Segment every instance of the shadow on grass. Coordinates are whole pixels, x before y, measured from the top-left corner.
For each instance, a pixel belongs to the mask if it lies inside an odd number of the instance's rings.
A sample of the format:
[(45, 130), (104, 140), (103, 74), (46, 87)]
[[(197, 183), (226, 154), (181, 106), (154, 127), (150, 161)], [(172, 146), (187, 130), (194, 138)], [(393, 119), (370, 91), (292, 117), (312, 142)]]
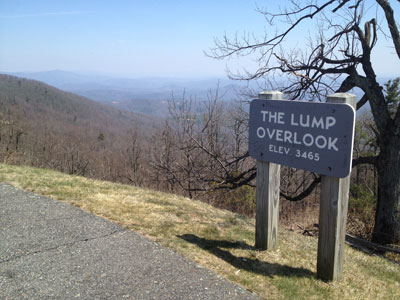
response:
[(255, 251), (255, 248), (242, 242), (235, 242), (220, 240), (211, 240), (202, 238), (192, 234), (185, 234), (183, 235), (178, 235), (177, 237), (198, 246), (232, 265), (238, 269), (244, 270), (262, 275), (271, 277), (275, 276), (292, 277), (315, 277), (315, 274), (309, 270), (302, 268), (296, 268), (275, 263), (264, 262), (257, 259), (252, 259), (244, 257), (239, 257), (235, 256), (228, 251), (220, 248), (225, 248), (249, 250)]

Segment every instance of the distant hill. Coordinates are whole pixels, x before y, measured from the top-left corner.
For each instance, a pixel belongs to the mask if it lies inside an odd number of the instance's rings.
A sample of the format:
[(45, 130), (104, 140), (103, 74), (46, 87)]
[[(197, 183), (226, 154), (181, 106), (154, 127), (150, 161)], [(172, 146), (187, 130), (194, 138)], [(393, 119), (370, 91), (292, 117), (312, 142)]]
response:
[[(5, 111), (18, 112), (38, 126), (45, 121), (58, 123), (65, 128), (66, 124), (78, 127), (87, 126), (93, 129), (103, 130), (115, 134), (129, 128), (135, 124), (145, 124), (150, 125), (153, 121), (149, 118), (145, 116), (115, 109), (84, 97), (60, 90), (49, 85), (34, 80), (30, 80), (8, 75), (0, 75), (0, 111), (5, 112)], [(63, 129), (56, 126), (52, 129), (58, 129), (63, 132)]]
[(156, 116), (165, 116), (168, 111), (167, 101), (173, 96), (180, 97), (185, 92), (186, 96), (193, 97), (201, 101), (207, 99), (210, 90), (215, 90), (219, 83), (219, 90), (222, 100), (229, 101), (237, 98), (237, 91), (248, 84), (245, 83), (226, 79), (210, 78), (199, 79), (171, 78), (152, 77), (146, 78), (119, 78), (108, 76), (103, 76), (80, 74), (57, 70), (51, 71), (27, 73), (13, 73), (10, 75), (31, 79), (38, 80), (56, 87), (65, 91), (69, 91), (102, 103), (124, 110)]
[(127, 149), (133, 131), (137, 134), (151, 134), (152, 129), (158, 126), (160, 120), (110, 107), (81, 96), (66, 92), (37, 81), (6, 75), (0, 75), (0, 160), (15, 163), (21, 163), (51, 168), (70, 173), (80, 173), (85, 172), (87, 176), (102, 177), (97, 173), (105, 167), (99, 165), (105, 163), (112, 164), (116, 167), (123, 165), (120, 154)]
[[(266, 83), (261, 80), (259, 81), (243, 82), (226, 79), (210, 78), (200, 78), (196, 79), (190, 78), (148, 77), (146, 78), (122, 78), (105, 75), (88, 74), (71, 72), (59, 70), (52, 70), (54, 71), (7, 73), (10, 75), (41, 81), (57, 88), (77, 94), (119, 109), (158, 117), (165, 117), (168, 112), (168, 100), (172, 99), (172, 94), (177, 98), (181, 97), (184, 91), (187, 97), (195, 97), (198, 101), (206, 100), (211, 89), (214, 92), (219, 82), (219, 94), (224, 101), (231, 101), (237, 99), (240, 92), (245, 88), (253, 92), (253, 96), (266, 87)], [(394, 78), (382, 77), (378, 79), (382, 85), (390, 79)], [(360, 98), (364, 94), (356, 88), (353, 92)], [(370, 111), (369, 103), (363, 107), (362, 111)]]

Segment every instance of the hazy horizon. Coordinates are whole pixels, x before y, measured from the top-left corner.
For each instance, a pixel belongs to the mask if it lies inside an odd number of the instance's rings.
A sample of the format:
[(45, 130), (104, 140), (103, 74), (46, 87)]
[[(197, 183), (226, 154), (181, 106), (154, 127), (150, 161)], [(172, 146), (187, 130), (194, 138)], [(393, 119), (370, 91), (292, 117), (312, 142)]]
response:
[(205, 80), (209, 79), (222, 80), (230, 80), (226, 74), (222, 74), (218, 75), (217, 74), (201, 75), (191, 74), (193, 75), (176, 75), (170, 74), (162, 75), (164, 74), (156, 75), (135, 74), (123, 73), (117, 73), (102, 71), (78, 70), (52, 69), (46, 70), (32, 70), (28, 71), (24, 70), (10, 71), (0, 70), (0, 74), (11, 74), (9, 75), (18, 74), (25, 74), (56, 73), (66, 73), (78, 75), (83, 76), (104, 78), (123, 79), (155, 79), (160, 78), (182, 80)]

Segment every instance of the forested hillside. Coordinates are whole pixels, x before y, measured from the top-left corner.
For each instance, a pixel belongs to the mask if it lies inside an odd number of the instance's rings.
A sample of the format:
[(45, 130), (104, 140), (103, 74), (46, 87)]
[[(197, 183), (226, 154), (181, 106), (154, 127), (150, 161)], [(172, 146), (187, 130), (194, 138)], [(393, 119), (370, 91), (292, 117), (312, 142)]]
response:
[[(252, 188), (248, 186), (238, 189), (231, 189), (231, 183), (225, 179), (239, 176), (254, 164), (250, 158), (243, 163), (230, 163), (238, 156), (245, 154), (247, 150), (247, 125), (242, 118), (247, 116), (241, 106), (233, 103), (228, 104), (221, 100), (222, 95), (217, 92), (208, 94), (208, 101), (196, 101), (189, 96), (181, 95), (166, 103), (170, 114), (163, 120), (157, 118), (121, 110), (55, 88), (38, 81), (0, 74), (0, 161), (10, 164), (20, 164), (52, 169), (71, 174), (137, 185), (180, 194), (204, 200), (217, 206), (252, 215), (255, 207)], [(212, 153), (217, 150), (217, 157)], [(146, 101), (143, 106), (149, 105)]]
[(235, 98), (237, 91), (250, 86), (257, 87), (261, 86), (259, 82), (249, 83), (235, 82), (225, 79), (220, 79), (212, 77), (201, 78), (151, 77), (127, 78), (102, 75), (93, 75), (57, 70), (49, 71), (25, 73), (6, 73), (9, 75), (40, 81), (60, 89), (66, 91), (109, 105), (115, 108), (144, 114), (157, 117), (165, 117), (168, 113), (168, 104), (166, 99), (171, 98), (171, 94), (180, 95), (184, 93), (188, 95), (194, 95), (198, 100), (207, 100), (209, 89), (215, 89), (218, 84), (221, 97), (224, 101), (229, 101)]
[(123, 152), (127, 150), (131, 142), (137, 138), (138, 132), (145, 128), (149, 133), (156, 122), (142, 115), (121, 111), (93, 101), (86, 98), (62, 91), (40, 82), (6, 75), (0, 75), (0, 154), (1, 160), (9, 163), (26, 164), (55, 169), (71, 174), (77, 174), (106, 179), (115, 180), (122, 175), (117, 170), (126, 164), (123, 158)]

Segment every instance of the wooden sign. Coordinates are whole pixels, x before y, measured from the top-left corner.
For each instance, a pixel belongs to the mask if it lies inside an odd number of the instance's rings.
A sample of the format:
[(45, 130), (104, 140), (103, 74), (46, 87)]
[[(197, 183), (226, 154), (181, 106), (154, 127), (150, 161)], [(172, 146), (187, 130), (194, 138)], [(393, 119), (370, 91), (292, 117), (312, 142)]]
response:
[(355, 115), (355, 110), (357, 99), (355, 95), (344, 93), (337, 93), (327, 97), (327, 103), (314, 103), (287, 101), (282, 100), (283, 94), (278, 91), (265, 91), (259, 94), (259, 99), (253, 100), (250, 109), (249, 154), (257, 159), (256, 200), (256, 216), (255, 247), (262, 250), (277, 250), (278, 237), (279, 200), (280, 190), (280, 164), (308, 170), (324, 174), (321, 178), (321, 198), (320, 207), (317, 270), (318, 276), (324, 280), (338, 280), (341, 276), (343, 269), (347, 211), (349, 190)]

